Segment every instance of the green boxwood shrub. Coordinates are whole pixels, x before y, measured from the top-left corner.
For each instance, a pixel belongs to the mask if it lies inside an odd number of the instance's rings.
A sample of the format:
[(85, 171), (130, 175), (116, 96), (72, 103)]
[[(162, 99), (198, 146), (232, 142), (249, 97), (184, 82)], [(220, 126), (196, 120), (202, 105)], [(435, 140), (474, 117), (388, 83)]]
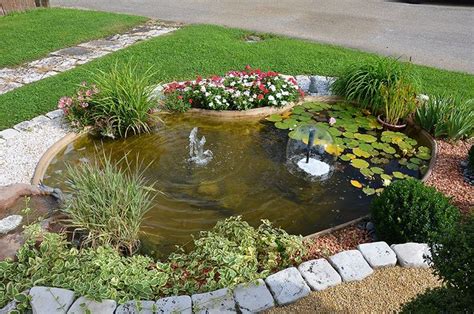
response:
[(411, 241), (418, 242), (423, 242), (434, 241), (454, 231), (459, 217), (459, 210), (451, 204), (449, 199), (433, 188), (425, 186), (422, 182), (414, 179), (408, 179), (406, 180), (396, 181), (384, 190), (381, 195), (375, 198), (371, 204), (371, 210), (372, 218), (375, 224), (378, 237), (382, 240), (392, 243), (402, 243)]
[(454, 289), (443, 287), (432, 289), (430, 289), (424, 293), (420, 294), (414, 299), (407, 303), (401, 308), (400, 313), (406, 314), (421, 313), (425, 314), (444, 313), (470, 313), (469, 309), (472, 309), (473, 304), (469, 305), (470, 300), (465, 299), (465, 296), (461, 295)]

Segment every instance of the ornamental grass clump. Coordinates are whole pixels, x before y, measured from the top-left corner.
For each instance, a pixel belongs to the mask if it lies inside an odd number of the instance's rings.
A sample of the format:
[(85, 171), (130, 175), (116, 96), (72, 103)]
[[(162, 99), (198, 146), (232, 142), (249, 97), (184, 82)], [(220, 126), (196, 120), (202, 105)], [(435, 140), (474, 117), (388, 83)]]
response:
[(341, 96), (350, 101), (356, 102), (360, 106), (371, 111), (373, 114), (383, 114), (386, 101), (384, 99), (384, 87), (393, 92), (392, 88), (398, 84), (398, 88), (405, 89), (409, 89), (411, 93), (418, 94), (419, 86), (418, 80), (410, 65), (402, 64), (398, 60), (391, 58), (376, 58), (373, 62), (369, 62), (360, 64), (355, 64), (347, 68), (336, 80), (331, 87), (334, 94)]
[(116, 64), (107, 72), (100, 70), (93, 75), (93, 84), (83, 82), (74, 97), (63, 97), (59, 100), (58, 108), (62, 109), (73, 127), (82, 128), (91, 126), (93, 131), (103, 136), (114, 138), (119, 137), (125, 137), (151, 131), (153, 123), (158, 119), (152, 114), (157, 102), (151, 97), (153, 89), (151, 85), (152, 72), (148, 70), (144, 73), (139, 72), (136, 65), (129, 64)]
[(416, 94), (412, 85), (405, 83), (403, 78), (400, 78), (399, 80), (391, 85), (387, 84), (382, 84), (380, 93), (382, 97), (383, 107), (383, 112), (382, 119), (387, 123), (393, 125), (403, 124), (403, 120), (416, 109)]
[(432, 95), (416, 109), (415, 116), (416, 123), (433, 135), (438, 138), (446, 138), (452, 140), (457, 140), (474, 136), (474, 100), (466, 100), (459, 96), (437, 95)]
[(446, 197), (432, 187), (425, 186), (422, 182), (414, 179), (407, 179), (396, 181), (383, 190), (380, 196), (375, 197), (370, 206), (372, 218), (375, 224), (378, 237), (382, 240), (392, 243), (419, 242), (423, 243), (435, 241), (455, 231), (460, 216), (459, 210), (450, 203), (450, 199)]
[(300, 89), (296, 81), (293, 77), (285, 77), (273, 71), (264, 72), (259, 69), (253, 69), (248, 66), (242, 71), (230, 71), (224, 76), (215, 76), (205, 79), (199, 76), (196, 80), (183, 82), (179, 83), (175, 82), (166, 85), (164, 91), (165, 98), (164, 105), (167, 109), (175, 111), (185, 111), (191, 107), (215, 110), (244, 110), (267, 106), (271, 106), (280, 107), (299, 100), (304, 94)]
[(130, 255), (134, 253), (139, 246), (139, 236), (140, 226), (147, 211), (151, 208), (152, 198), (152, 188), (146, 184), (143, 174), (139, 171), (131, 171), (129, 162), (126, 157), (116, 162), (112, 162), (109, 157), (103, 156), (101, 161), (93, 163), (83, 163), (73, 167), (69, 166), (67, 170), (67, 179), (72, 195), (68, 200), (64, 211), (68, 215), (70, 224), (78, 233), (83, 234), (82, 245), (97, 247), (103, 245), (108, 245), (123, 253)]

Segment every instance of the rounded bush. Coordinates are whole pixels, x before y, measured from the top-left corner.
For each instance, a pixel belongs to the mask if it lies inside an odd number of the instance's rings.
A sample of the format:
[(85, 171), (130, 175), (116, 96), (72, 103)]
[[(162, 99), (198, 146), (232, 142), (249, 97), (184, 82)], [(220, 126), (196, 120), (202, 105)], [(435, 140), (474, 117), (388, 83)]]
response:
[(425, 186), (422, 182), (414, 179), (398, 181), (393, 183), (383, 191), (381, 195), (375, 198), (371, 204), (371, 214), (376, 227), (377, 237), (390, 243), (419, 242), (432, 242), (454, 231), (459, 218), (459, 210), (451, 204), (449, 199), (433, 188)]

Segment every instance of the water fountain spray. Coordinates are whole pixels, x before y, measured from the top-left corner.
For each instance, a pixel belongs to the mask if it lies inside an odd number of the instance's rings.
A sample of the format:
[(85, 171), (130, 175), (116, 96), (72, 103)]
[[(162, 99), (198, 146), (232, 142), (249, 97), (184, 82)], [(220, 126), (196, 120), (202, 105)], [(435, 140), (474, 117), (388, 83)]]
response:
[(213, 153), (209, 150), (204, 150), (204, 146), (207, 140), (204, 135), (200, 140), (197, 135), (198, 127), (194, 127), (190, 133), (189, 138), (189, 154), (190, 158), (187, 160), (190, 162), (200, 166), (204, 166), (211, 161), (213, 157)]

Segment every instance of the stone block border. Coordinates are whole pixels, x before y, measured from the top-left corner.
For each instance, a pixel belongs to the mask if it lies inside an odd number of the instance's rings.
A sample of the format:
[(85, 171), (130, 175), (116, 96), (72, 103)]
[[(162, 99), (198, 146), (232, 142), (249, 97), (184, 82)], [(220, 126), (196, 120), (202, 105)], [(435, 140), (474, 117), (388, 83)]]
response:
[[(234, 288), (225, 288), (210, 292), (197, 294), (190, 296), (173, 296), (155, 300), (131, 301), (118, 306), (114, 300), (92, 301), (85, 297), (80, 297), (74, 300), (74, 292), (66, 289), (43, 287), (32, 287), (28, 293), (32, 296), (31, 305), (35, 314), (63, 313), (89, 313), (93, 314), (106, 313), (242, 313), (253, 313), (262, 311), (278, 305), (284, 305), (295, 302), (309, 294), (311, 290), (318, 291), (340, 284), (344, 281), (362, 280), (373, 273), (375, 268), (386, 267), (393, 267), (392, 257), (396, 256), (396, 261), (401, 267), (412, 268), (424, 268), (429, 267), (425, 257), (431, 255), (428, 246), (422, 243), (413, 243), (397, 244), (390, 246), (384, 242), (365, 243), (362, 248), (340, 252), (326, 259), (313, 260), (302, 263), (298, 268), (290, 267), (268, 276), (265, 280), (260, 279), (255, 282), (241, 284)], [(0, 314), (8, 313), (14, 309), (16, 303), (12, 301), (0, 310)]]

